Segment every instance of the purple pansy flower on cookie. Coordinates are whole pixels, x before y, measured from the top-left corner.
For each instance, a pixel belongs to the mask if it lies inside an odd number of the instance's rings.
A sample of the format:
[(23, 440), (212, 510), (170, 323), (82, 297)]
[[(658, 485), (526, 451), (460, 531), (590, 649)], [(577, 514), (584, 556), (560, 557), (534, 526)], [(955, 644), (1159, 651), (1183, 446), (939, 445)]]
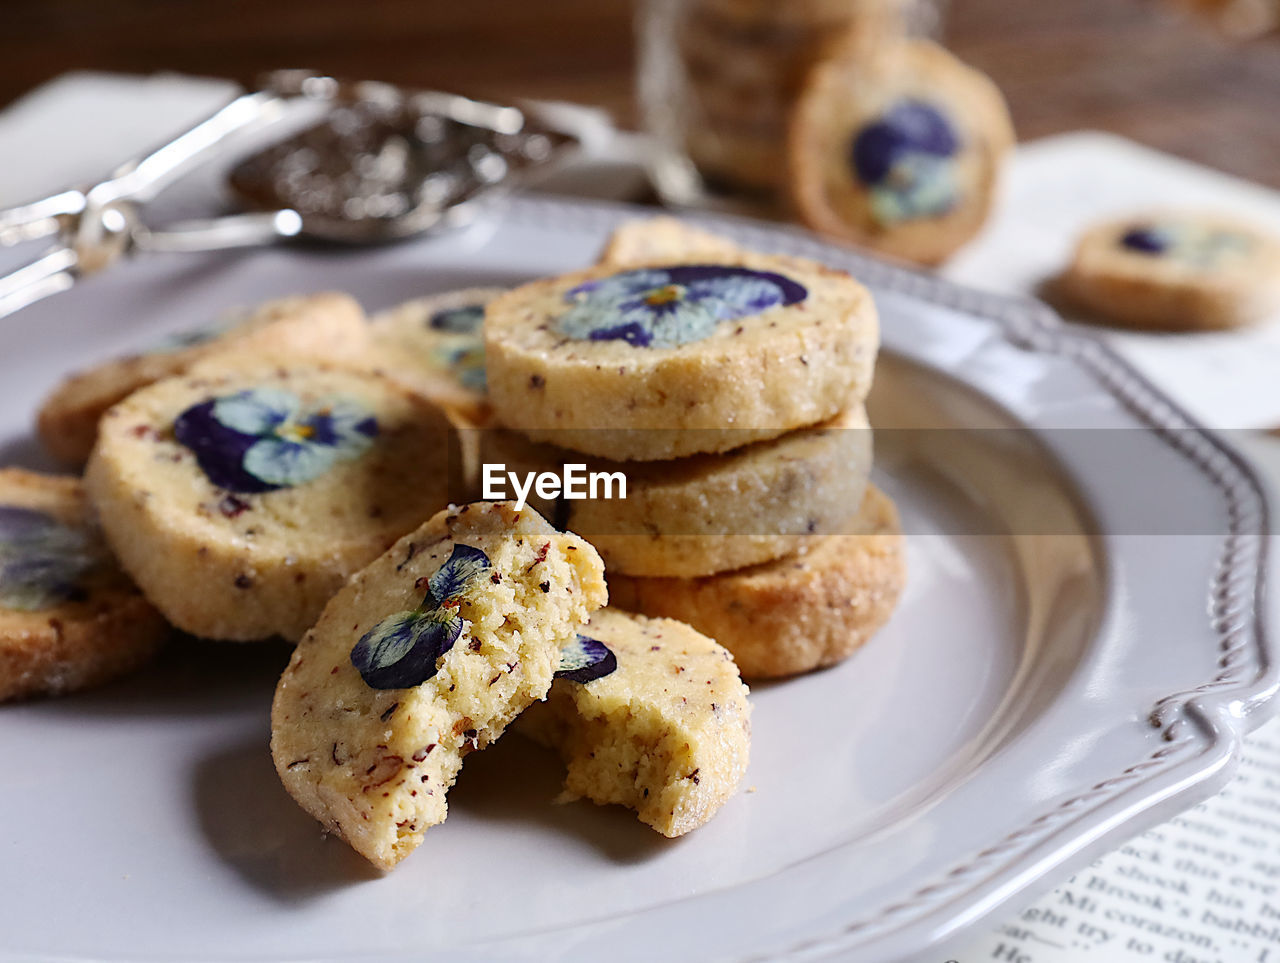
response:
[(434, 356), (437, 364), (451, 373), (463, 387), (482, 394), (487, 390), (484, 345), (482, 340), (468, 338), (463, 342), (439, 347)]
[(1248, 253), (1253, 243), (1249, 237), (1239, 232), (1187, 222), (1183, 223), (1142, 224), (1129, 227), (1120, 236), (1118, 245), (1130, 252), (1148, 257), (1168, 257), (1188, 266), (1206, 269), (1220, 268), (1224, 263)]
[(558, 331), (574, 340), (621, 340), (637, 347), (670, 348), (701, 340), (711, 335), (718, 323), (757, 314), (772, 308), (798, 303), (807, 296), (807, 289), (794, 280), (777, 273), (720, 265), (680, 265), (671, 267), (633, 270), (581, 283), (565, 293), (570, 308), (557, 319)]
[(289, 390), (261, 386), (205, 401), (188, 408), (174, 422), (175, 439), (193, 451), (199, 466), (213, 484), (237, 493), (254, 494), (295, 486), (318, 478), (339, 462), (357, 458), (371, 446), (378, 433), (377, 421), (359, 404), (342, 398), (309, 405)]
[(609, 675), (617, 669), (617, 660), (615, 654), (603, 643), (598, 640), (579, 634), (570, 641), (561, 647), (559, 667), (553, 676), (584, 684)]
[(362, 636), (351, 651), (350, 660), (368, 686), (378, 689), (410, 688), (421, 684), (436, 675), (438, 658), (450, 651), (460, 636), (465, 623), (458, 610), (471, 589), (491, 572), (491, 562), (484, 551), (458, 543), (445, 563), (427, 579), (427, 592), (418, 608), (396, 613), (382, 620)]
[(102, 558), (95, 541), (87, 530), (63, 523), (43, 512), (18, 506), (0, 506), (0, 608), (21, 611), (38, 611), (66, 602), (82, 599), (86, 593), (80, 583), (85, 575), (100, 564)]
[(443, 309), (432, 314), (427, 320), (427, 324), (430, 329), (446, 333), (463, 334), (478, 334), (484, 319), (485, 309), (483, 304), (470, 304), (453, 308)]
[(955, 175), (955, 158), (960, 148), (960, 139), (946, 116), (933, 105), (917, 99), (906, 99), (898, 102), (874, 121), (857, 132), (851, 144), (851, 165), (858, 178), (869, 190), (871, 213), (879, 223), (888, 224), (919, 218), (940, 216), (954, 209), (960, 195)]

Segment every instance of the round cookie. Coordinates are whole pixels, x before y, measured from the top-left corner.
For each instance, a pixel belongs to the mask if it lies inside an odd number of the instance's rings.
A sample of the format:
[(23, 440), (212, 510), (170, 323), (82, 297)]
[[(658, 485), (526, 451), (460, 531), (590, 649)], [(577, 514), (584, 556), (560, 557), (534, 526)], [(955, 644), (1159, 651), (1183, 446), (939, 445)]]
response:
[(487, 420), (488, 410), (482, 329), (485, 305), (506, 291), (500, 288), (470, 288), (414, 299), (375, 315), (370, 328), (370, 355), (375, 368), (432, 400), (456, 411), (471, 423), (482, 424)]
[(859, 42), (815, 66), (797, 103), (787, 142), (793, 201), (804, 222), (815, 229), (891, 255), (924, 264), (937, 264), (976, 234), (986, 220), (996, 193), (998, 175), (1014, 138), (1002, 94), (989, 79), (932, 43), (912, 40), (871, 53)]
[(278, 684), (272, 708), (272, 755), (283, 785), (301, 806), (378, 867), (389, 870), (422, 842), (424, 830), (445, 820), (447, 794), (467, 754), (496, 740), (520, 711), (546, 696), (560, 663), (560, 649), (607, 599), (601, 560), (582, 538), (557, 532), (532, 511), (517, 512), (510, 503), (477, 503), (439, 513), (355, 576), (331, 599), (318, 623), (300, 643)]
[(631, 615), (607, 608), (597, 612), (564, 649), (562, 664), (545, 703), (533, 706), (519, 718), (518, 731), (559, 752), (567, 765), (565, 791), (601, 805), (618, 804), (634, 809), (642, 821), (667, 837), (678, 837), (706, 823), (736, 791), (745, 774), (749, 758), (751, 705), (730, 653), (682, 622)]
[(0, 469), (0, 701), (43, 694), (57, 695), (104, 683), (145, 664), (170, 632), (163, 619), (143, 597), (111, 557), (90, 514), (79, 479), (38, 474), (17, 469)]
[(457, 462), (452, 429), (441, 411), (395, 383), (366, 372), (320, 367), (251, 367), (239, 358), (235, 370), (219, 371), (220, 361), (138, 391), (106, 413), (87, 473), (86, 485), (115, 553), (149, 598), (173, 624), (195, 635), (234, 640), (254, 640), (279, 635), (295, 641), (314, 623), (327, 600), (350, 575), (449, 502), (450, 475)]
[(1228, 329), (1256, 321), (1280, 304), (1280, 241), (1245, 223), (1215, 215), (1179, 212), (1155, 212), (1096, 224), (1079, 241), (1071, 264), (1059, 281), (1060, 292), (1071, 301), (1114, 322), (1145, 329), (1182, 330)]
[(714, 639), (731, 651), (745, 678), (785, 677), (842, 661), (867, 641), (891, 616), (905, 579), (902, 539), (896, 509), (889, 498), (870, 485), (852, 534), (817, 537), (807, 552), (738, 571), (697, 579), (610, 577), (611, 601), (616, 608), (683, 620)]
[(868, 392), (878, 343), (878, 319), (869, 292), (848, 275), (807, 260), (743, 253), (714, 260), (666, 261), (623, 269), (609, 265), (525, 285), (491, 302), (485, 319), (485, 338), (490, 398), (497, 420), (540, 441), (614, 460), (656, 460), (727, 450), (825, 420)]
[(806, 549), (815, 535), (845, 531), (852, 506), (861, 504), (872, 462), (872, 436), (863, 405), (857, 402), (824, 423), (722, 454), (692, 456), (674, 461), (620, 463), (594, 459), (583, 462), (581, 456), (529, 441), (514, 431), (485, 431), (480, 442), (480, 461), (523, 478), (530, 472), (553, 472), (561, 476), (564, 464), (578, 464), (584, 484), (596, 472), (625, 477), (625, 497), (599, 498), (541, 498), (531, 488), (528, 503), (561, 526), (590, 540), (604, 559), (610, 575), (695, 577), (746, 567)]
[(626, 266), (672, 260), (712, 259), (736, 257), (743, 250), (731, 241), (713, 233), (694, 227), (675, 217), (660, 216), (651, 218), (627, 221), (613, 231), (596, 261), (598, 265)]

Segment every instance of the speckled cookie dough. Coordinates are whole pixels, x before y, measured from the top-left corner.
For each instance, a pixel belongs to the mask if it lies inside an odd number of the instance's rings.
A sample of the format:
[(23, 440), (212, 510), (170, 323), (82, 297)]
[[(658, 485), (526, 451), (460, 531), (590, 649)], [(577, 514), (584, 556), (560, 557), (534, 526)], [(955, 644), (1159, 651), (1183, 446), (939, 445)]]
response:
[(0, 469), (0, 701), (39, 695), (58, 695), (105, 683), (147, 663), (169, 632), (168, 626), (116, 564), (91, 517), (79, 479), (38, 474), (17, 469)]
[(872, 463), (872, 435), (862, 404), (857, 402), (824, 423), (723, 454), (693, 456), (675, 461), (622, 463), (593, 459), (529, 441), (513, 431), (493, 430), (482, 434), (480, 453), (481, 462), (505, 465), (508, 472), (561, 472), (564, 463), (584, 465), (583, 473), (620, 473), (626, 477), (626, 497), (615, 498), (541, 499), (531, 490), (529, 503), (559, 525), (587, 537), (604, 558), (610, 574), (695, 577), (753, 565), (806, 549), (816, 536), (846, 530), (851, 507), (861, 503)]
[(532, 511), (515, 512), (512, 503), (476, 503), (440, 513), (358, 574), (331, 600), (319, 622), (300, 643), (278, 685), (272, 711), (272, 756), (286, 789), (302, 807), (378, 867), (389, 870), (421, 843), (425, 831), (446, 818), (446, 795), (468, 753), (495, 741), (520, 711), (547, 694), (560, 663), (560, 649), (607, 600), (602, 563), (590, 545), (574, 535), (558, 533)]
[(731, 655), (715, 642), (681, 622), (637, 616), (604, 608), (565, 646), (562, 665), (545, 704), (532, 706), (518, 721), (518, 731), (559, 752), (567, 766), (566, 791), (601, 805), (618, 804), (635, 810), (642, 821), (667, 837), (678, 837), (706, 823), (736, 791), (746, 771), (749, 757), (751, 705)]
[(1245, 223), (1217, 215), (1169, 211), (1148, 213), (1101, 223), (1089, 229), (1079, 241), (1071, 264), (1057, 284), (1058, 293), (1076, 305), (1115, 322), (1142, 329), (1185, 330), (1229, 329), (1256, 321), (1280, 305), (1280, 241)]
[(660, 216), (651, 218), (627, 221), (613, 231), (599, 257), (597, 264), (622, 267), (655, 263), (665, 260), (688, 261), (692, 259), (716, 259), (737, 257), (743, 249), (724, 237), (691, 225), (675, 217)]
[(442, 412), (406, 389), (368, 373), (316, 367), (278, 368), (266, 366), (219, 373), (196, 371), (143, 389), (106, 412), (85, 481), (113, 549), (149, 598), (172, 623), (193, 634), (232, 640), (253, 640), (279, 635), (295, 641), (313, 624), (327, 600), (351, 574), (387, 549), (395, 540), (449, 503), (450, 476), (457, 463), (454, 433)]
[(848, 275), (810, 261), (743, 253), (709, 262), (699, 258), (622, 269), (608, 265), (523, 286), (490, 303), (485, 330), (490, 398), (498, 421), (539, 441), (615, 460), (657, 460), (728, 450), (828, 419), (869, 390), (878, 342), (877, 315), (868, 291)]
[(731, 650), (744, 678), (785, 677), (840, 662), (860, 647), (890, 618), (905, 580), (904, 553), (896, 509), (889, 497), (869, 485), (856, 526), (857, 534), (833, 535), (817, 539), (807, 553), (728, 573), (697, 579), (610, 577), (612, 604), (617, 608), (683, 620)]
[(482, 331), (485, 305), (506, 291), (500, 288), (471, 288), (415, 299), (375, 315), (370, 330), (370, 357), (374, 367), (430, 399), (457, 411), (472, 424), (483, 424), (489, 419)]
[(964, 65), (940, 47), (924, 41), (912, 41), (869, 52), (861, 42), (816, 65), (797, 104), (787, 143), (793, 200), (804, 221), (817, 230), (902, 258), (925, 264), (938, 264), (980, 230), (995, 198), (998, 175), (1014, 138), (1007, 108), (997, 87), (984, 75)]
[(200, 360), (222, 351), (242, 349), (255, 355), (272, 354), (295, 360), (338, 358), (362, 347), (366, 336), (364, 313), (353, 299), (337, 292), (270, 300), (244, 316), (161, 340), (152, 351), (109, 361), (67, 378), (46, 398), (37, 416), (37, 428), (42, 442), (54, 456), (73, 467), (84, 465), (96, 439), (98, 423), (104, 411), (135, 391), (159, 380), (183, 373)]

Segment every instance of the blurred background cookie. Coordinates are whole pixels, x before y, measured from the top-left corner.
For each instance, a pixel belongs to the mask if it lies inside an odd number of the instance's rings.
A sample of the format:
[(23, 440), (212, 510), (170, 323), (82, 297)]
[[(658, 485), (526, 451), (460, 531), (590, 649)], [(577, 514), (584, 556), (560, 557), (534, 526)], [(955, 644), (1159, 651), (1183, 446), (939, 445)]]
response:
[(262, 368), (189, 374), (162, 381), (131, 395), (106, 413), (85, 479), (111, 546), (150, 599), (172, 623), (193, 634), (231, 640), (256, 640), (278, 635), (295, 641), (314, 623), (325, 603), (350, 575), (449, 502), (450, 473), (457, 460), (452, 427), (439, 409), (389, 380), (366, 373), (316, 367)]
[(92, 449), (100, 417), (109, 407), (146, 385), (183, 372), (201, 360), (226, 350), (242, 350), (258, 355), (273, 354), (292, 361), (345, 357), (360, 348), (366, 336), (364, 313), (354, 299), (344, 293), (332, 292), (274, 300), (222, 322), (163, 339), (150, 351), (105, 362), (67, 378), (46, 398), (37, 415), (37, 427), (42, 443), (55, 457), (73, 467), (82, 467)]
[(79, 479), (38, 474), (13, 468), (0, 470), (0, 701), (36, 695), (59, 695), (106, 682), (147, 663), (169, 632), (168, 625), (131, 582), (112, 557), (90, 513)]
[(1013, 143), (1013, 130), (1002, 95), (991, 81), (931, 42), (913, 41), (869, 53), (864, 45), (853, 42), (814, 68), (797, 103), (788, 138), (791, 192), (798, 213), (810, 227), (884, 253), (923, 264), (937, 264), (975, 235), (985, 221), (995, 197), (1000, 170)]
[(1242, 221), (1206, 213), (1166, 211), (1145, 213), (1102, 223), (1090, 228), (1078, 241), (1072, 261), (1050, 292), (1102, 318), (1122, 325), (1161, 330), (1211, 330), (1237, 327), (1259, 319), (1280, 304), (1280, 240)]
[(457, 410), (473, 423), (484, 423), (488, 415), (483, 336), (485, 305), (506, 291), (501, 288), (470, 288), (419, 298), (396, 306), (374, 316), (370, 328), (370, 362), (375, 368), (433, 401)]

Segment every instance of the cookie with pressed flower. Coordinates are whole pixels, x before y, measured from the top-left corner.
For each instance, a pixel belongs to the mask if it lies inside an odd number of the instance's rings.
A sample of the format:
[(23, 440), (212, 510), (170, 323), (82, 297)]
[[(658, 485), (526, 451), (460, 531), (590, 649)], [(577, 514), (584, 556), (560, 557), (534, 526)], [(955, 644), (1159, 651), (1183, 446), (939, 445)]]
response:
[(290, 360), (341, 357), (361, 347), (366, 336), (364, 316), (359, 304), (343, 293), (326, 293), (271, 300), (246, 314), (230, 316), (223, 321), (162, 339), (147, 351), (106, 362), (68, 377), (45, 399), (38, 413), (37, 426), (41, 441), (54, 456), (72, 466), (84, 465), (93, 446), (100, 417), (109, 407), (146, 385), (183, 372), (199, 361), (221, 351), (243, 349), (254, 355), (277, 354)]
[(810, 261), (740, 252), (732, 256), (667, 259), (631, 267), (607, 266), (527, 284), (491, 302), (486, 318), (485, 335), (490, 400), (498, 421), (539, 441), (615, 460), (657, 460), (724, 451), (826, 420), (868, 392), (878, 343), (878, 320), (869, 292), (849, 275)]
[(277, 687), (272, 710), (271, 753), (284, 786), (302, 807), (378, 867), (389, 870), (420, 844), (427, 829), (445, 820), (446, 796), (467, 754), (496, 740), (520, 711), (546, 696), (560, 663), (560, 649), (607, 600), (602, 563), (590, 545), (576, 536), (558, 532), (533, 511), (515, 511), (513, 503), (474, 503), (439, 513), (353, 577), (331, 600), (317, 624), (299, 644)]
[(1227, 329), (1254, 322), (1280, 307), (1280, 240), (1249, 224), (1217, 215), (1169, 211), (1144, 214), (1099, 223), (1079, 239), (1071, 264), (1058, 282), (1058, 293), (1079, 306), (1117, 323), (1144, 329), (1185, 330)]
[(749, 759), (751, 707), (747, 689), (729, 652), (688, 625), (669, 619), (649, 619), (608, 608), (600, 610), (562, 649), (561, 666), (545, 703), (533, 706), (518, 720), (519, 731), (561, 754), (567, 768), (565, 791), (601, 805), (618, 804), (634, 810), (642, 821), (667, 837), (678, 837), (706, 823), (736, 791), (745, 774)]
[(364, 371), (319, 367), (278, 368), (241, 359), (228, 371), (218, 363), (140, 390), (106, 412), (85, 479), (112, 549), (149, 598), (173, 624), (193, 634), (230, 640), (253, 640), (279, 635), (296, 641), (315, 621), (327, 600), (349, 576), (448, 503), (451, 474), (457, 460), (453, 430), (441, 410), (393, 382)]
[(59, 695), (110, 681), (146, 663), (165, 639), (169, 627), (114, 561), (90, 513), (79, 479), (38, 474), (17, 469), (0, 469), (0, 701), (37, 695)]
[(695, 579), (610, 576), (611, 601), (616, 608), (685, 621), (729, 649), (745, 678), (784, 677), (837, 663), (852, 654), (889, 620), (905, 581), (903, 541), (896, 509), (889, 497), (870, 485), (859, 512), (844, 534), (816, 537), (805, 552), (741, 570)]
[(804, 221), (817, 230), (897, 257), (926, 264), (937, 264), (975, 235), (985, 222), (995, 197), (999, 175), (1014, 138), (1004, 99), (992, 81), (931, 42), (909, 41), (870, 52), (862, 42), (853, 44), (815, 66), (796, 105), (787, 142), (793, 203)]
[(372, 362), (376, 368), (438, 403), (456, 410), (473, 423), (484, 423), (488, 410), (482, 330), (485, 306), (506, 289), (498, 288), (470, 288), (411, 300), (374, 316), (370, 331), (370, 349)]
[(541, 497), (531, 487), (528, 503), (561, 526), (588, 538), (601, 554), (610, 574), (689, 577), (707, 575), (765, 562), (806, 548), (816, 536), (845, 530), (852, 506), (861, 504), (872, 462), (872, 435), (861, 401), (818, 425), (721, 454), (697, 455), (671, 461), (622, 463), (584, 457), (552, 446), (532, 442), (512, 430), (489, 430), (481, 438), (480, 460), (496, 478), (549, 472), (566, 479), (575, 497)]

